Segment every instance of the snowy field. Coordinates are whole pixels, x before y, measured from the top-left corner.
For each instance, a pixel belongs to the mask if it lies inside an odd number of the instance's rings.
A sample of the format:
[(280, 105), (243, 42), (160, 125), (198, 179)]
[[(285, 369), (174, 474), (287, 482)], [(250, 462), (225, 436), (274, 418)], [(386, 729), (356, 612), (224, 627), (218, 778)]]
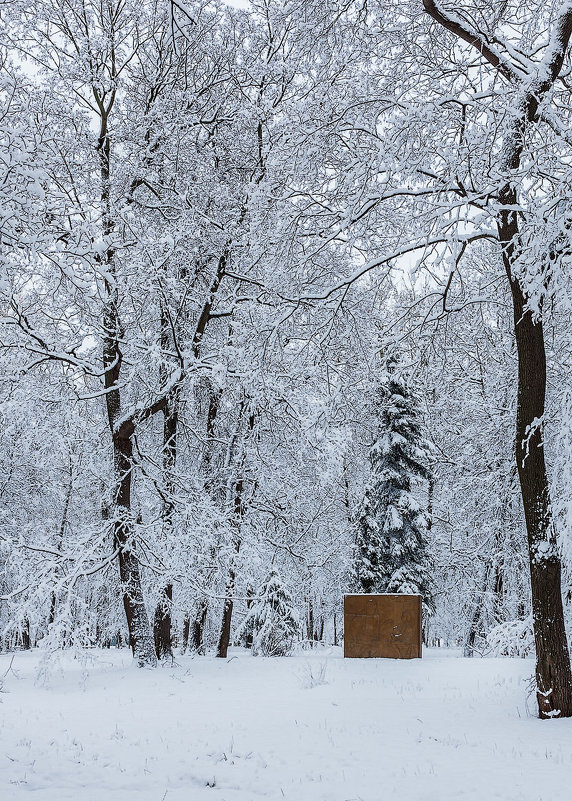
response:
[(423, 660), (343, 660), (337, 648), (284, 659), (253, 658), (237, 649), (227, 661), (206, 657), (179, 657), (175, 666), (144, 672), (133, 667), (127, 651), (97, 651), (83, 664), (66, 657), (50, 675), (38, 678), (39, 654), (21, 652), (0, 657), (3, 693), (0, 697), (0, 800), (7, 801), (253, 801), (261, 799), (304, 801), (435, 801), (470, 799), (481, 801), (564, 801), (570, 798), (572, 770), (572, 720), (540, 721), (533, 717), (534, 699), (526, 700), (533, 666), (530, 661), (506, 659), (463, 659), (448, 651), (426, 651)]

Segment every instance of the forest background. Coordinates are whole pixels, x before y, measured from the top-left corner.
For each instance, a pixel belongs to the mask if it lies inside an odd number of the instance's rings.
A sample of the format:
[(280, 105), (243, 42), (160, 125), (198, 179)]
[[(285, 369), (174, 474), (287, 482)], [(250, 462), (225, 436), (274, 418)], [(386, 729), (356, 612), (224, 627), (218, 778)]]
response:
[[(571, 614), (570, 248), (570, 3), (453, 3), (329, 0), (253, 2), (244, 10), (221, 3), (154, 0), (10, 0), (0, 3), (0, 121), (1, 375), (0, 476), (1, 624), (3, 649), (39, 644), (47, 650), (131, 642), (138, 664), (151, 665), (175, 648), (226, 651), (231, 641), (252, 644), (252, 610), (264, 598), (279, 598), (288, 635), (307, 646), (341, 637), (343, 593), (355, 588), (363, 503), (376, 480), (375, 449), (386, 431), (392, 383), (404, 388), (422, 441), (423, 469), (411, 471), (409, 494), (425, 518), (424, 573), (432, 583), (423, 636), (431, 644), (463, 645), (466, 653), (525, 654), (537, 649), (539, 709), (548, 716), (572, 711), (572, 687), (566, 643), (547, 643), (544, 626), (558, 597), (568, 624)], [(542, 706), (553, 687), (543, 681), (546, 650), (564, 670), (565, 699)], [(532, 614), (529, 562), (536, 605)]]

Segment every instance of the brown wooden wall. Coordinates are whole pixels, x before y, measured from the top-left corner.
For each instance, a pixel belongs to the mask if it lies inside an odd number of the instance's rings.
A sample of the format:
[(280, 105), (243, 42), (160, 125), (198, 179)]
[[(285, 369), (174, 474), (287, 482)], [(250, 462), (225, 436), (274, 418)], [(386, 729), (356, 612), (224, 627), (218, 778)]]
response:
[(420, 658), (422, 654), (421, 621), (421, 596), (416, 595), (375, 594), (377, 595), (346, 595), (344, 601), (344, 656), (352, 658)]

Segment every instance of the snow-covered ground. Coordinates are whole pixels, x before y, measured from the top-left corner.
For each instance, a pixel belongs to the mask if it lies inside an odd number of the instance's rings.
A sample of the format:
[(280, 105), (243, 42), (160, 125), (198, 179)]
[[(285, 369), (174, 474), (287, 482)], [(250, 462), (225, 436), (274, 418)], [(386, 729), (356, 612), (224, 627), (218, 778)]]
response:
[(144, 672), (132, 666), (128, 651), (96, 651), (83, 663), (66, 657), (48, 677), (38, 676), (39, 654), (21, 652), (0, 657), (0, 676), (5, 674), (0, 702), (0, 801), (254, 801), (261, 799), (304, 801), (440, 801), (470, 799), (477, 801), (567, 801), (572, 791), (572, 720), (540, 721), (534, 717), (534, 698), (526, 700), (533, 663), (514, 659), (463, 659), (447, 651), (426, 651), (423, 660), (344, 660), (337, 648), (284, 659), (253, 658), (238, 650), (228, 659), (177, 657), (177, 665)]

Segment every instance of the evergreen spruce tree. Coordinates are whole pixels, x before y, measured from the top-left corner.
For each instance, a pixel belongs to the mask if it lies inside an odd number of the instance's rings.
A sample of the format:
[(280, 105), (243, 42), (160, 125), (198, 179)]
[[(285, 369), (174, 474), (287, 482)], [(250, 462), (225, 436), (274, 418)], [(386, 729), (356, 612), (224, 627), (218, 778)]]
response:
[(421, 594), (426, 611), (433, 610), (431, 566), (428, 550), (429, 517), (420, 507), (412, 492), (412, 481), (418, 478), (429, 480), (432, 474), (428, 466), (430, 446), (423, 436), (419, 422), (415, 398), (405, 382), (396, 376), (394, 362), (389, 364), (387, 377), (380, 389), (380, 423), (376, 440), (370, 451), (370, 475), (357, 518), (357, 532), (354, 569), (356, 590), (366, 593), (388, 593)]
[(299, 630), (299, 623), (294, 608), (292, 599), (276, 569), (272, 568), (259, 590), (257, 599), (253, 601), (242, 624), (239, 636), (244, 636), (252, 639), (252, 652), (254, 656), (284, 656), (290, 654), (293, 648), (294, 639)]

